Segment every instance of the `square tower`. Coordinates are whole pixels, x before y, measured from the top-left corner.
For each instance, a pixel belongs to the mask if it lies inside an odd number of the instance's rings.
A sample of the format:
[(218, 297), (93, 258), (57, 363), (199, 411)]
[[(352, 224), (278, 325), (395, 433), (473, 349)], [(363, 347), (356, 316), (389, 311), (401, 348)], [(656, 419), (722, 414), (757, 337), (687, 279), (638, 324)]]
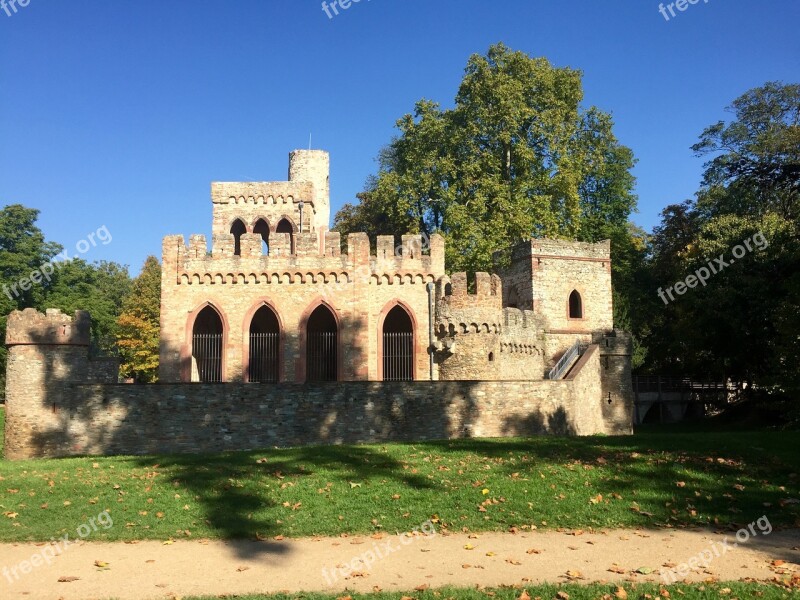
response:
[(535, 316), (542, 325), (547, 337), (548, 355), (554, 359), (578, 340), (589, 341), (592, 332), (612, 330), (613, 326), (610, 244), (609, 240), (596, 243), (589, 243), (550, 239), (533, 239), (518, 245), (512, 250), (511, 265), (502, 271), (504, 306), (534, 311)]

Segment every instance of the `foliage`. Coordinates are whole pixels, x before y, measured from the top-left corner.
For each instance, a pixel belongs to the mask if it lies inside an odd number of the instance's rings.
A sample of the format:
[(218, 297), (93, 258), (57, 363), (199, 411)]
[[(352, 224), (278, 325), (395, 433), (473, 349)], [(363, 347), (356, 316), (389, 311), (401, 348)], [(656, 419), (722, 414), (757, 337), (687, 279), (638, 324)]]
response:
[(564, 237), (595, 241), (613, 234), (623, 239), (628, 232), (627, 218), (635, 206), (632, 151), (620, 145), (612, 133), (612, 117), (593, 107), (583, 110), (581, 73), (568, 68), (554, 68), (546, 59), (530, 57), (499, 44), (491, 47), (486, 56), (474, 55), (469, 60), (453, 109), (444, 110), (430, 100), (419, 100), (414, 111), (396, 122), (400, 133), (380, 154), (378, 174), (369, 180), (356, 205), (346, 205), (335, 217), (334, 228), (343, 233), (363, 230), (370, 234), (441, 233), (446, 239), (446, 262), (450, 270), (493, 271), (495, 252), (501, 252), (500, 261), (508, 260), (507, 251), (520, 240), (534, 236)]
[(130, 292), (123, 302), (122, 311), (117, 320), (117, 343), (119, 348), (121, 361), (120, 370), (122, 377), (132, 377), (137, 381), (150, 383), (156, 381), (159, 361), (159, 354), (161, 269), (157, 257), (149, 256), (146, 260), (139, 276), (133, 281)]
[[(651, 293), (641, 310), (648, 316), (649, 329), (639, 332), (646, 340), (650, 353), (649, 369), (663, 373), (745, 382), (763, 391), (796, 394), (800, 392), (800, 377), (795, 366), (800, 360), (800, 226), (798, 222), (798, 202), (800, 191), (800, 86), (770, 83), (741, 95), (730, 108), (735, 118), (729, 123), (720, 122), (706, 129), (694, 149), (700, 154), (714, 154), (708, 162), (697, 200), (667, 207), (651, 239), (647, 271)], [(672, 286), (720, 256), (730, 264), (703, 284), (664, 306), (653, 290)], [(731, 260), (733, 249), (750, 241), (751, 247), (740, 259)]]
[[(41, 284), (31, 285), (28, 290), (23, 290), (19, 285), (20, 281), (30, 277), (32, 273), (51, 261), (56, 254), (62, 250), (61, 246), (55, 243), (46, 241), (43, 232), (35, 225), (40, 211), (17, 204), (5, 206), (0, 212), (0, 290), (0, 339), (5, 339), (7, 316), (11, 311), (31, 307), (41, 307), (50, 281), (43, 280)], [(0, 343), (0, 395), (4, 395), (7, 350), (4, 345)]]
[(113, 262), (102, 261), (92, 264), (78, 258), (59, 263), (46, 298), (47, 307), (60, 309), (68, 315), (77, 310), (89, 311), (92, 319), (92, 343), (100, 351), (112, 351), (115, 344), (114, 339), (117, 317), (121, 310), (123, 301), (131, 286), (131, 281), (126, 267)]

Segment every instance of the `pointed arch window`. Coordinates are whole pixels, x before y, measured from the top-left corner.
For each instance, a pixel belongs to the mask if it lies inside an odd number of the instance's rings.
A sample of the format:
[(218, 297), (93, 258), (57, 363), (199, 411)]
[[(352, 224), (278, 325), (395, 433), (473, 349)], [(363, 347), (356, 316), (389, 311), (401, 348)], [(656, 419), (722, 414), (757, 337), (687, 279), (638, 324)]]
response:
[(398, 305), (389, 311), (383, 322), (382, 341), (382, 380), (387, 381), (413, 381), (414, 349), (414, 335), (412, 318), (402, 306)]
[(336, 319), (327, 306), (321, 305), (313, 311), (307, 322), (306, 341), (306, 372), (308, 381), (338, 381), (338, 329)]
[(569, 319), (583, 319), (583, 306), (582, 299), (580, 294), (577, 290), (573, 290), (569, 297)]
[(193, 325), (192, 340), (192, 369), (191, 380), (198, 382), (221, 382), (223, 378), (222, 368), (223, 350), (223, 322), (218, 312), (211, 306), (206, 306), (197, 316)]
[(263, 219), (259, 219), (255, 224), (253, 228), (253, 233), (261, 235), (262, 241), (262, 251), (264, 255), (269, 255), (269, 224)]
[(245, 225), (240, 219), (236, 219), (233, 223), (231, 227), (230, 233), (234, 235), (234, 256), (241, 256), (241, 235), (247, 232), (247, 230)]
[(256, 312), (251, 321), (249, 331), (249, 349), (248, 382), (277, 383), (279, 378), (280, 325), (276, 314), (269, 306), (264, 305)]
[(290, 246), (290, 254), (295, 254), (295, 247), (294, 228), (292, 224), (288, 219), (284, 218), (278, 224), (275, 231), (277, 233), (285, 233), (289, 234)]

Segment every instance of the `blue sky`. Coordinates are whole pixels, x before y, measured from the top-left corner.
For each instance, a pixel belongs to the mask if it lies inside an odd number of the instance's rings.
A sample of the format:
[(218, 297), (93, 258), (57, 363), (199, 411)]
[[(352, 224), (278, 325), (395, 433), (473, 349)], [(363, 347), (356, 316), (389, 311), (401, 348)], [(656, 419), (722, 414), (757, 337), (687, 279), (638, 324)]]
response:
[(702, 0), (666, 21), (654, 0), (362, 0), (329, 20), (319, 0), (32, 0), (9, 17), (0, 9), (0, 202), (40, 208), (40, 224), (47, 237), (70, 248), (103, 225), (112, 233), (113, 242), (93, 248), (83, 256), (89, 260), (113, 260), (129, 265), (135, 275), (148, 253), (160, 256), (161, 238), (167, 234), (211, 233), (210, 181), (286, 179), (288, 151), (313, 145), (331, 152), (332, 212), (353, 198), (376, 167), (375, 156), (394, 134), (394, 122), (423, 97), (451, 106), (468, 57), (501, 40), (512, 48), (584, 71), (585, 102), (613, 113), (618, 137), (636, 153), (640, 208), (633, 221), (650, 230), (663, 206), (691, 197), (698, 188), (703, 163), (689, 149), (705, 127), (726, 116), (724, 109), (738, 95), (769, 80), (800, 81), (800, 3), (796, 0)]

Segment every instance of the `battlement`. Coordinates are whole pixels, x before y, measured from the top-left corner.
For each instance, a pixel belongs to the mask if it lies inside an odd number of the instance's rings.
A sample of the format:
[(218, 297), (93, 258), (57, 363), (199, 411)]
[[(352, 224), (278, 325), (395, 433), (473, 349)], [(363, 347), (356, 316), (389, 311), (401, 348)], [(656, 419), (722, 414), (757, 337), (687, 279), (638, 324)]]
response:
[(522, 330), (540, 331), (542, 327), (539, 319), (532, 310), (525, 310), (514, 308), (503, 308), (503, 315), (504, 330), (510, 334)]
[(631, 356), (633, 352), (633, 340), (631, 334), (622, 330), (615, 329), (615, 330), (593, 332), (592, 337), (592, 342), (600, 347), (601, 355), (624, 356)]
[(85, 311), (76, 311), (74, 317), (64, 314), (59, 309), (47, 309), (44, 314), (32, 308), (28, 308), (22, 311), (13, 311), (7, 318), (6, 345), (10, 346), (21, 345), (59, 345), (88, 346), (90, 342), (90, 333), (91, 321), (89, 313)]
[(496, 274), (489, 275), (488, 273), (479, 272), (475, 274), (475, 293), (469, 293), (467, 275), (464, 271), (447, 276), (441, 276), (436, 283), (436, 297), (452, 308), (477, 307), (492, 309), (502, 309), (502, 282)]
[(175, 273), (177, 283), (298, 282), (310, 282), (334, 280), (349, 282), (359, 277), (369, 283), (382, 284), (405, 283), (428, 283), (444, 270), (444, 240), (437, 234), (431, 236), (429, 246), (424, 246), (422, 235), (403, 235), (398, 245), (393, 236), (379, 236), (377, 253), (371, 255), (369, 237), (363, 233), (348, 234), (346, 242), (347, 252), (341, 252), (341, 235), (337, 232), (322, 232), (322, 245), (316, 232), (304, 232), (291, 236), (287, 233), (275, 233), (270, 236), (268, 254), (264, 254), (261, 235), (242, 233), (239, 243), (240, 254), (235, 253), (235, 236), (231, 234), (216, 234), (212, 236), (212, 246), (209, 253), (206, 235), (192, 235), (187, 246), (182, 235), (165, 236), (162, 248), (164, 273)]
[(536, 238), (520, 243), (512, 249), (512, 261), (534, 258), (556, 257), (561, 258), (610, 260), (610, 239), (595, 243), (545, 238)]

